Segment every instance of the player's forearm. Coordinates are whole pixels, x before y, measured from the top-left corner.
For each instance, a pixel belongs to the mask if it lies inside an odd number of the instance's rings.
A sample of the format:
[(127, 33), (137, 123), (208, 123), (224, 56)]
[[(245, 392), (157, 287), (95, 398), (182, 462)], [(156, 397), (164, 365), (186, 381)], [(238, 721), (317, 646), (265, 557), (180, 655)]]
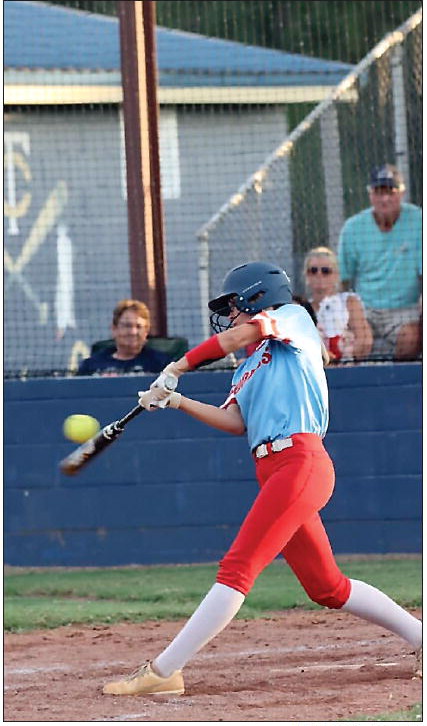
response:
[(222, 358), (231, 353), (241, 349), (252, 343), (262, 339), (258, 325), (251, 323), (246, 323), (235, 328), (231, 328), (215, 335), (189, 351), (181, 358), (167, 367), (172, 372), (178, 376), (203, 364), (203, 362)]
[(249, 322), (239, 326), (231, 328), (218, 334), (221, 346), (226, 352), (226, 354), (239, 350), (253, 343), (260, 341), (262, 338), (259, 325), (255, 322)]
[(241, 435), (245, 432), (245, 426), (238, 410), (226, 409), (222, 409), (215, 406), (198, 401), (182, 396), (180, 401), (179, 410), (183, 411), (194, 418), (213, 427), (232, 434)]

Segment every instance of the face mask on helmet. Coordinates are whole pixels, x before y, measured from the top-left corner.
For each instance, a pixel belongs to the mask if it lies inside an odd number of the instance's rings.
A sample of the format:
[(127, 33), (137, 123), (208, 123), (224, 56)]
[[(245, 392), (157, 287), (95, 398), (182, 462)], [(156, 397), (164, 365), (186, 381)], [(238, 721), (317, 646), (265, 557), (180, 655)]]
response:
[(227, 330), (231, 327), (236, 319), (241, 313), (241, 312), (236, 305), (236, 296), (230, 296), (229, 300), (220, 308), (210, 315), (210, 320), (211, 326), (214, 332), (217, 333)]

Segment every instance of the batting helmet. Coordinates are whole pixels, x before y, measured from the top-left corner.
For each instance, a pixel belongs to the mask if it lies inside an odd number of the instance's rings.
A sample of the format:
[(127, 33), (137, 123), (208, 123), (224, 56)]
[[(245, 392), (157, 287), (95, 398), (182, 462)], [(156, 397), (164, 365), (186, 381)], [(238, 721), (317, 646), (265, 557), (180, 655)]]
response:
[(233, 305), (238, 311), (253, 315), (264, 309), (292, 302), (292, 295), (289, 278), (284, 270), (274, 264), (262, 262), (250, 262), (234, 268), (227, 273), (224, 280), (222, 294), (211, 300), (208, 305), (213, 314), (210, 317), (212, 326), (217, 332), (226, 329), (231, 325), (232, 320), (226, 325), (220, 323), (219, 318), (229, 316), (230, 312), (229, 302), (233, 298)]

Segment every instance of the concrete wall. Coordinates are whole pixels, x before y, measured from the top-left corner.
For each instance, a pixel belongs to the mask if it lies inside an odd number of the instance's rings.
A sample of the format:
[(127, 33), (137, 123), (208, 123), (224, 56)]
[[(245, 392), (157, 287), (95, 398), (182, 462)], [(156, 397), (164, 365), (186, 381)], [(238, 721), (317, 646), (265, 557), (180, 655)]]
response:
[[(131, 423), (121, 439), (73, 479), (63, 476), (58, 469), (58, 461), (73, 449), (62, 436), (62, 420), (71, 413), (91, 413), (104, 424), (122, 415), (135, 404), (136, 391), (147, 386), (153, 377), (137, 377), (6, 381), (4, 392), (5, 448), (5, 493), (4, 497), (5, 563), (12, 565), (42, 566), (65, 565), (121, 565), (133, 563), (174, 563), (218, 560), (228, 547), (257, 491), (252, 460), (245, 439), (220, 433), (175, 411), (142, 415)], [(417, 364), (346, 367), (328, 371), (331, 400), (331, 421), (325, 444), (335, 463), (337, 475), (336, 493), (324, 511), (324, 519), (336, 553), (357, 553), (420, 552), (421, 545), (421, 366)], [(211, 371), (188, 374), (182, 381), (183, 393), (214, 403), (223, 402), (230, 380), (230, 372)]]

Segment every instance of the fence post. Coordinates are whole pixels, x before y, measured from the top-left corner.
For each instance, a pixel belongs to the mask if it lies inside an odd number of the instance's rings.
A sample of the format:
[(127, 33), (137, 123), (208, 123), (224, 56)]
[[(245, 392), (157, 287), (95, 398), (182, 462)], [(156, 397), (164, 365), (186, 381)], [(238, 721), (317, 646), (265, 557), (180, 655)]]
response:
[(118, 1), (118, 18), (119, 16), (127, 178), (128, 219), (131, 291), (132, 296), (146, 302), (150, 309), (152, 320), (152, 333), (156, 335), (167, 335), (164, 239), (163, 241), (163, 216), (161, 194), (158, 128), (158, 119), (155, 26), (155, 3), (150, 0), (135, 0), (134, 2)]

